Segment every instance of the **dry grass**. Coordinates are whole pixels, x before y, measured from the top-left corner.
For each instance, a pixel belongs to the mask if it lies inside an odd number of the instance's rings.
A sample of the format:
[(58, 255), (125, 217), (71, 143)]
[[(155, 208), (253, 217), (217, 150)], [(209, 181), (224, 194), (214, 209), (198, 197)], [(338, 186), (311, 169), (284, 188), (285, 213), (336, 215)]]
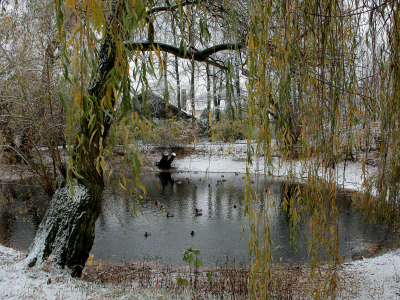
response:
[[(94, 262), (91, 267), (86, 267), (82, 276), (84, 280), (105, 285), (122, 286), (128, 289), (161, 289), (169, 291), (177, 295), (190, 295), (189, 299), (248, 299), (248, 284), (250, 272), (247, 265), (228, 261), (222, 265), (211, 268), (205, 268), (173, 267), (161, 265), (153, 261), (144, 261), (140, 263), (128, 263), (114, 264), (102, 262), (101, 268), (98, 268), (100, 262)], [(274, 299), (296, 299), (301, 295), (305, 296), (307, 292), (303, 285), (306, 280), (299, 280), (304, 274), (302, 267), (278, 267), (273, 275), (271, 281), (268, 285), (268, 289)], [(188, 280), (188, 286), (177, 286), (177, 276), (179, 276)], [(211, 273), (211, 280), (206, 276)]]

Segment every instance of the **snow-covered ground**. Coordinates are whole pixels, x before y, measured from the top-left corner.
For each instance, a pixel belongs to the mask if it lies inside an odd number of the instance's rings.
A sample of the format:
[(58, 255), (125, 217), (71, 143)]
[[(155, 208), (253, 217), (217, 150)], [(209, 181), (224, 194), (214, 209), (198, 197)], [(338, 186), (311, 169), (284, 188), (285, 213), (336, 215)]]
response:
[(0, 299), (45, 299), (49, 300), (70, 299), (78, 300), (81, 299), (176, 299), (189, 299), (184, 295), (180, 297), (176, 297), (167, 291), (160, 289), (134, 289), (121, 286), (111, 286), (103, 287), (97, 284), (73, 278), (64, 270), (56, 269), (52, 267), (32, 268), (28, 268), (22, 265), (21, 261), (25, 256), (24, 254), (9, 248), (0, 245)]
[[(246, 173), (246, 167), (253, 174), (273, 174), (273, 176), (282, 177), (289, 176), (298, 180), (306, 180), (308, 175), (302, 170), (307, 169), (307, 162), (301, 162), (297, 160), (287, 161), (283, 161), (277, 157), (272, 157), (272, 166), (264, 165), (264, 157), (260, 155), (257, 157), (253, 155), (251, 165), (247, 161), (247, 144), (245, 140), (241, 142), (216, 144), (214, 143), (204, 143), (193, 146), (192, 154), (181, 157), (177, 157), (172, 164), (177, 170), (182, 171), (217, 172), (231, 172)], [(323, 174), (321, 169), (318, 171), (318, 175), (326, 179), (331, 175), (338, 185), (342, 188), (361, 192), (363, 190), (364, 176), (361, 170), (361, 164), (357, 162), (341, 162), (334, 168)], [(366, 175), (367, 177), (375, 173), (377, 168), (369, 165), (365, 165)], [(151, 150), (151, 146), (142, 147), (147, 150)], [(159, 159), (160, 154), (157, 152), (157, 156), (152, 159)]]
[(343, 292), (344, 299), (384, 299), (388, 300), (400, 299), (400, 248), (385, 254), (373, 258), (369, 258), (350, 262), (342, 265), (342, 273), (345, 277), (345, 289)]
[[(166, 291), (160, 290), (133, 290), (125, 287), (115, 286), (104, 287), (78, 279), (73, 279), (64, 271), (50, 267), (34, 268), (27, 268), (21, 264), (21, 259), (25, 255), (14, 250), (0, 245), (0, 299), (178, 299), (185, 298), (185, 296), (178, 297)], [(367, 258), (342, 264), (341, 273), (345, 281), (340, 299), (400, 299), (400, 248), (373, 258)], [(287, 176), (291, 173), (301, 180), (307, 179), (301, 173), (301, 163), (297, 161), (281, 163), (277, 157), (273, 159), (274, 167), (266, 167), (263, 162), (263, 158), (253, 159), (253, 165), (247, 164), (247, 143), (236, 143), (234, 144), (206, 144), (198, 145), (193, 149), (191, 154), (183, 157), (177, 157), (172, 166), (183, 171), (234, 172), (244, 173), (247, 166), (251, 172), (264, 173), (270, 172), (276, 176)], [(363, 187), (363, 179), (360, 163), (348, 163), (345, 168), (344, 164), (339, 164), (332, 172), (339, 186), (349, 189), (362, 191)], [(159, 158), (159, 152), (154, 153), (151, 146), (144, 147), (154, 154), (147, 157), (150, 161)], [(372, 175), (376, 171), (375, 167), (369, 167), (368, 173)]]

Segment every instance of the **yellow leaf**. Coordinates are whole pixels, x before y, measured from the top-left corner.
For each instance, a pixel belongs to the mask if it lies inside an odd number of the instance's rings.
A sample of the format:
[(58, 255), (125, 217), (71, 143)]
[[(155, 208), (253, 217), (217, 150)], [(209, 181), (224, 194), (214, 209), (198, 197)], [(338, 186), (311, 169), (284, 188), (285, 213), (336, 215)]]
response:
[(100, 271), (102, 267), (102, 263), (99, 263), (99, 264), (96, 269), (98, 271)]
[(68, 10), (72, 7), (74, 10), (75, 6), (75, 1), (73, 0), (66, 0), (65, 5), (66, 10)]
[(100, 102), (100, 107), (104, 109), (105, 107), (106, 96), (104, 96)]
[(110, 178), (113, 172), (113, 169), (110, 169), (110, 171), (108, 177), (109, 178)]
[(100, 164), (102, 168), (102, 170), (105, 170), (105, 164), (103, 159), (101, 159)]
[(150, 52), (150, 53), (149, 57), (152, 65), (154, 65), (154, 61), (152, 53), (154, 52)]
[(124, 189), (125, 190), (127, 189), (121, 184), (123, 183), (119, 182), (120, 187)]
[(75, 35), (74, 34), (68, 43), (67, 42), (66, 48), (68, 49), (71, 44), (74, 40), (75, 39)]
[[(116, 89), (115, 88), (114, 86), (113, 89), (114, 97), (115, 101), (118, 101), (118, 94)], [(111, 101), (110, 104), (110, 108), (112, 108), (111, 105)]]
[(160, 53), (161, 51), (158, 43), (157, 45), (157, 49), (154, 51), (157, 56), (161, 62), (161, 57)]
[(91, 145), (92, 140), (94, 136), (97, 131), (97, 129), (95, 129), (90, 138), (89, 145)]
[(90, 252), (89, 254), (89, 258), (86, 264), (89, 266), (92, 266), (93, 262), (93, 256)]
[(93, 114), (90, 119), (88, 123), (87, 129), (88, 128), (89, 128), (91, 124), (92, 123), (94, 118), (96, 115), (97, 114)]

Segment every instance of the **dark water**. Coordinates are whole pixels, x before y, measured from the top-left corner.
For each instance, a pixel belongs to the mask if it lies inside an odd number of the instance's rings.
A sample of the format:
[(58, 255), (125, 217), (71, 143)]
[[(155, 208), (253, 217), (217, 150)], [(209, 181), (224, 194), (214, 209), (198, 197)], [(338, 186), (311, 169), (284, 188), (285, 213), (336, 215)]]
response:
[(42, 192), (39, 188), (35, 186), (32, 182), (8, 183), (0, 183), (0, 244), (22, 250), (28, 249), (33, 240), (37, 229), (46, 211), (49, 200)]
[[(200, 257), (205, 265), (213, 265), (224, 262), (228, 256), (230, 260), (246, 261), (248, 250), (249, 227), (246, 223), (243, 211), (245, 206), (244, 191), (246, 185), (242, 175), (229, 174), (173, 173), (162, 177), (152, 173), (142, 177), (147, 190), (147, 196), (143, 201), (142, 213), (132, 217), (134, 211), (132, 197), (120, 195), (121, 189), (107, 190), (104, 195), (103, 210), (96, 224), (96, 237), (92, 252), (95, 260), (101, 259), (112, 262), (140, 261), (144, 259), (159, 260), (162, 264), (183, 265), (182, 256), (185, 249), (191, 246), (201, 251)], [(35, 232), (46, 208), (47, 199), (40, 196), (39, 192), (28, 192), (28, 187), (17, 190), (12, 186), (3, 184), (1, 189), (2, 199), (2, 208), (0, 212), (0, 242), (5, 245), (21, 249), (27, 249), (34, 238)], [(273, 207), (268, 208), (273, 241), (273, 256), (275, 261), (281, 261), (286, 264), (300, 264), (307, 263), (307, 242), (300, 242), (297, 251), (290, 247), (290, 229), (288, 220), (281, 208), (284, 191), (283, 183), (277, 180), (267, 182), (261, 178), (254, 178), (253, 188), (260, 198), (264, 197), (267, 187), (271, 190)], [(391, 235), (383, 226), (372, 225), (364, 221), (360, 213), (356, 213), (351, 210), (351, 203), (347, 200), (343, 200), (343, 206), (340, 218), (340, 254), (345, 258), (362, 255), (379, 247), (391, 246)], [(195, 208), (202, 209), (202, 216), (195, 216)], [(173, 214), (173, 217), (167, 217), (167, 213)], [(152, 234), (145, 238), (145, 232)]]

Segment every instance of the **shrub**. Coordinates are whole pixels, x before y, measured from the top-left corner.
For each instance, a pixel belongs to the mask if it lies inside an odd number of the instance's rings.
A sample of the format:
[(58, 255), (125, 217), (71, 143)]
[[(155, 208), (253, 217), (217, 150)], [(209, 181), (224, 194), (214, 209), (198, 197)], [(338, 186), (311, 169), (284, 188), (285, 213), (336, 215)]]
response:
[(152, 128), (152, 133), (145, 141), (158, 143), (163, 146), (174, 146), (193, 142), (197, 139), (197, 135), (195, 130), (191, 128), (189, 124), (182, 120), (176, 121), (172, 119), (170, 120), (160, 120), (158, 125)]
[(210, 136), (209, 123), (209, 111), (206, 107), (202, 112), (198, 120), (197, 125), (199, 129), (199, 132), (202, 134)]
[(247, 125), (245, 121), (237, 119), (235, 120), (226, 119), (226, 117), (222, 117), (220, 122), (216, 123), (213, 127), (214, 133), (216, 139), (221, 140), (225, 142), (232, 142), (237, 140), (241, 140), (246, 138), (247, 130)]

